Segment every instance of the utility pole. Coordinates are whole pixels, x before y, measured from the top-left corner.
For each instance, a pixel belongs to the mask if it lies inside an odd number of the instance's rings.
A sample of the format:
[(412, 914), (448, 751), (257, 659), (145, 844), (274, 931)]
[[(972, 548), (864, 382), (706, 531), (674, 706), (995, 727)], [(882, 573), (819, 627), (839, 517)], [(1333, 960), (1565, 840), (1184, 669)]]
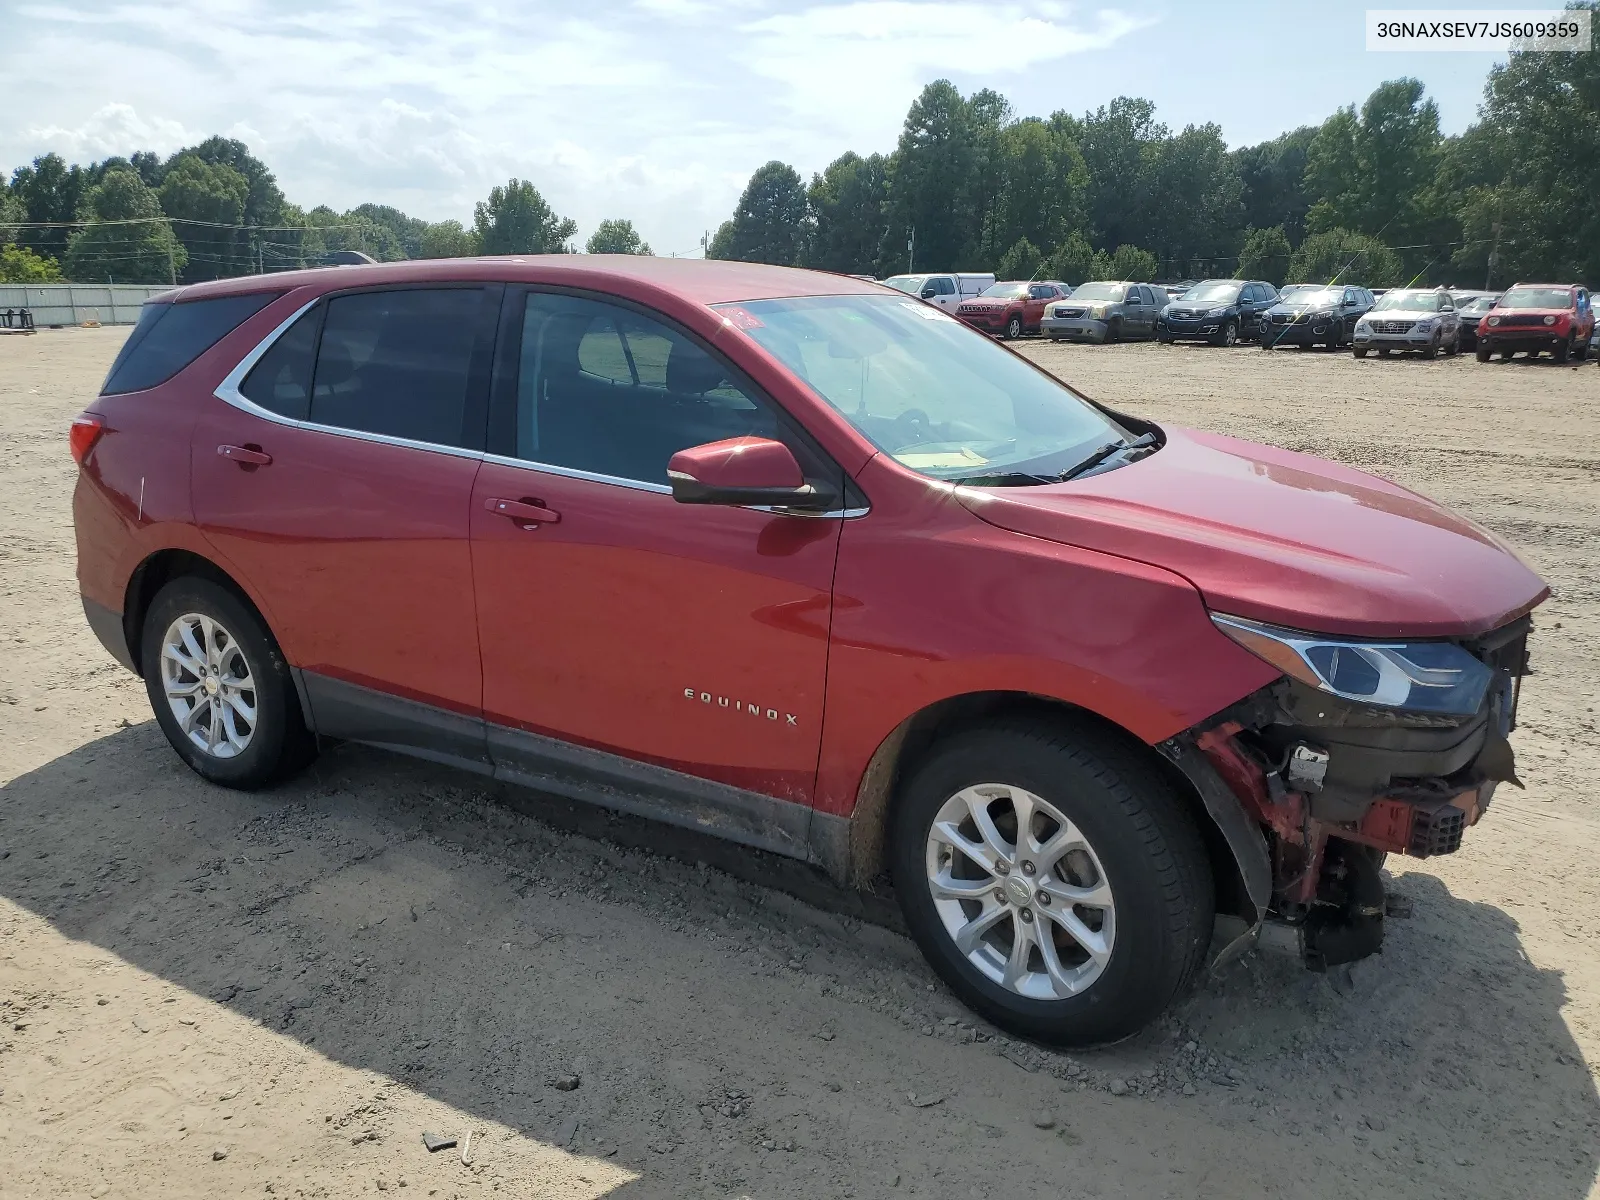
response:
[(709, 246), (710, 234), (709, 230), (704, 230), (700, 242), (703, 259), (709, 256)]
[(175, 260), (174, 249), (175, 235), (170, 219), (168, 225), (169, 236), (167, 244), (167, 254), (169, 262), (169, 282), (176, 287)]
[(910, 230), (908, 245), (908, 273), (914, 273), (915, 228), (913, 224)]
[(1494, 238), (1488, 260), (1485, 279), (1484, 290), (1490, 290), (1493, 271), (1496, 264), (1498, 248), (1501, 230), (1501, 223), (1498, 217), (1493, 224)]

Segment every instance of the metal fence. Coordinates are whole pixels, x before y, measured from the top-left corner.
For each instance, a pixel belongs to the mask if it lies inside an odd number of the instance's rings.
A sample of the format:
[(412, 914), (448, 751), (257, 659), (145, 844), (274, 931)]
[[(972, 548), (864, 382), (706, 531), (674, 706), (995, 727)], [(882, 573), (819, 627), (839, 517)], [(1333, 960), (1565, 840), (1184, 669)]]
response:
[(137, 321), (141, 307), (146, 300), (171, 290), (171, 286), (121, 285), (57, 284), (0, 284), (0, 310), (28, 308), (38, 329), (96, 322), (102, 325), (132, 324)]

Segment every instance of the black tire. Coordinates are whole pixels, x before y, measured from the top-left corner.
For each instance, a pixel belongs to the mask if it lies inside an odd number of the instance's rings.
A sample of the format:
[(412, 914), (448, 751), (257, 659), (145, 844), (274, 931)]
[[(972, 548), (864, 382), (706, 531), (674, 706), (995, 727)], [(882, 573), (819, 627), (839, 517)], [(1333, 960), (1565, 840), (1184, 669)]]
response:
[(1008, 320), (1004, 336), (1006, 340), (1015, 340), (1021, 337), (1023, 332), (1023, 323), (1020, 315), (1014, 315)]
[(1552, 348), (1552, 356), (1555, 362), (1559, 364), (1563, 364), (1567, 362), (1571, 353), (1571, 344), (1570, 339)]
[(1352, 353), (1355, 358), (1366, 358), (1370, 350), (1365, 347), (1352, 347)]
[[(289, 668), (271, 634), (259, 617), (233, 593), (208, 580), (183, 576), (164, 585), (147, 610), (141, 635), (141, 657), (148, 694), (157, 720), (177, 754), (199, 775), (219, 785), (246, 790), (264, 787), (304, 767), (316, 754), (316, 742), (306, 727)], [(248, 668), (256, 718), (244, 749), (232, 757), (220, 757), (195, 744), (183, 731), (167, 697), (162, 674), (163, 639), (174, 622), (190, 613), (214, 620), (229, 635)]]
[(1275, 342), (1264, 331), (1258, 340), (1259, 348), (1264, 351), (1269, 351), (1274, 349)]
[(1590, 347), (1589, 341), (1580, 339), (1575, 345), (1573, 351), (1573, 358), (1580, 362), (1586, 360)]
[(1500, 357), (1503, 362), (1511, 361), (1516, 351), (1512, 348), (1508, 347), (1500, 350)]
[(1159, 344), (1169, 345), (1173, 344), (1175, 339), (1170, 335), (1163, 333), (1157, 333), (1156, 338)]
[[(1135, 1033), (1157, 1017), (1180, 992), (1203, 961), (1211, 936), (1214, 906), (1210, 864), (1190, 810), (1154, 764), (1112, 734), (1087, 724), (1013, 721), (973, 729), (949, 739), (911, 774), (899, 791), (889, 825), (888, 863), (909, 929), (933, 968), (965, 1003), (998, 1026), (1041, 1042), (1080, 1047), (1114, 1042)], [(1115, 905), (1115, 933), (1102, 972), (1079, 993), (1056, 999), (1029, 998), (988, 977), (957, 948), (936, 907), (927, 876), (928, 834), (942, 806), (966, 787), (988, 782), (1020, 787), (1052, 805), (1080, 829), (1103, 868)], [(1010, 927), (1027, 914), (1018, 909)]]
[(1233, 319), (1226, 320), (1218, 332), (1212, 339), (1212, 345), (1231, 347), (1237, 344), (1239, 335), (1238, 322)]
[(1432, 359), (1436, 358), (1440, 350), (1441, 343), (1437, 335), (1430, 343), (1419, 352), (1424, 359)]
[(1108, 322), (1105, 341), (1107, 344), (1122, 340), (1122, 328), (1120, 318), (1114, 317)]
[(1492, 350), (1490, 346), (1480, 341), (1476, 347), (1475, 354), (1476, 360), (1481, 363), (1487, 363), (1490, 359)]
[(1389, 357), (1391, 354), (1391, 348), (1379, 348), (1378, 353), (1379, 357)]
[(1447, 357), (1455, 357), (1461, 350), (1459, 332), (1444, 348), (1444, 352)]

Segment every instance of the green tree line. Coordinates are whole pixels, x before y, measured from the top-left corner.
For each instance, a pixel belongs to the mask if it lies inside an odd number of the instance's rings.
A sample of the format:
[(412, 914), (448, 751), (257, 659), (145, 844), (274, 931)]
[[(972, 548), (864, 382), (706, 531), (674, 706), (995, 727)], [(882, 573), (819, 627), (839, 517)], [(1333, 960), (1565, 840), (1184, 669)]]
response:
[(1415, 78), (1384, 82), (1363, 102), (1257, 145), (1228, 150), (1215, 123), (1169, 130), (1148, 100), (1122, 96), (1093, 112), (1017, 118), (1005, 97), (986, 89), (965, 97), (946, 79), (929, 84), (912, 104), (896, 147), (889, 154), (844, 153), (807, 183), (793, 167), (775, 160), (759, 168), (709, 245), (709, 256), (884, 276), (909, 270), (993, 270), (1003, 278), (1055, 278), (1075, 285), (1089, 278), (1151, 279), (1235, 275), (1281, 283), (1342, 278), (1376, 287), (1411, 282), (1503, 286), (1517, 278), (1600, 280), (1600, 53), (1514, 53), (1487, 77), (1479, 120), (1458, 137), (1441, 135), (1438, 108)]
[[(341, 213), (323, 204), (307, 210), (287, 200), (269, 169), (240, 141), (215, 136), (163, 159), (146, 151), (80, 166), (48, 153), (0, 178), (0, 282), (46, 282), (64, 279), (87, 282), (184, 283), (319, 264), (333, 251), (361, 251), (380, 261), (461, 256), (573, 251), (576, 222), (556, 214), (532, 183), (516, 179), (495, 188), (476, 206), (470, 226), (454, 220), (427, 222), (387, 205), (366, 203)], [(591, 253), (651, 253), (628, 219), (605, 220), (584, 248)]]
[[(1489, 73), (1478, 120), (1459, 136), (1441, 135), (1437, 107), (1414, 78), (1390, 81), (1320, 123), (1230, 151), (1215, 123), (1170, 130), (1147, 99), (1120, 97), (1089, 113), (1018, 117), (1005, 97), (987, 88), (964, 97), (948, 80), (931, 82), (913, 102), (892, 152), (841, 155), (808, 182), (791, 166), (773, 160), (758, 169), (707, 247), (708, 256), (885, 276), (914, 266), (923, 270), (993, 270), (1005, 277), (1170, 279), (1234, 274), (1276, 282), (1345, 278), (1377, 287), (1409, 282), (1504, 285), (1516, 278), (1600, 280), (1600, 53), (1515, 53)], [(145, 151), (80, 166), (48, 153), (0, 181), (0, 280), (66, 278), (85, 281), (186, 282), (314, 264), (336, 250), (360, 250), (379, 260), (573, 250), (576, 224), (553, 210), (530, 181), (511, 179), (476, 205), (471, 222), (426, 222), (383, 204), (303, 209), (287, 200), (268, 168), (237, 140), (215, 136), (166, 158)], [(604, 220), (584, 248), (593, 253), (650, 253), (630, 220)]]

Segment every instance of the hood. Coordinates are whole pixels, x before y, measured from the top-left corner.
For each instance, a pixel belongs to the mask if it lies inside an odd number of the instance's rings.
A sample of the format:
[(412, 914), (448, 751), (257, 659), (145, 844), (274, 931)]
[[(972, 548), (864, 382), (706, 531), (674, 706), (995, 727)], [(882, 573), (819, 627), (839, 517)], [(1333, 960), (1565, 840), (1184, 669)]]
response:
[(1240, 302), (1237, 296), (1231, 299), (1224, 298), (1209, 300), (1197, 301), (1180, 298), (1169, 301), (1163, 308), (1175, 308), (1185, 310), (1206, 311), (1216, 308), (1224, 308), (1237, 307)]
[(1485, 312), (1481, 315), (1503, 317), (1515, 315), (1533, 317), (1541, 319), (1546, 316), (1573, 318), (1577, 317), (1577, 311), (1571, 307), (1551, 308), (1500, 308), (1496, 307)]
[(1171, 570), (1191, 580), (1212, 610), (1308, 631), (1373, 638), (1458, 636), (1486, 632), (1529, 610), (1549, 594), (1544, 582), (1492, 535), (1425, 498), (1377, 477), (1306, 455), (1188, 429), (1166, 428), (1164, 448), (1127, 466), (1066, 483), (1019, 488), (957, 488), (959, 501), (985, 521), (1014, 532), (1132, 559)]
[(1379, 309), (1375, 308), (1362, 315), (1366, 318), (1377, 320), (1407, 319), (1416, 320), (1439, 318), (1448, 315), (1433, 309), (1417, 309), (1397, 308)]
[(1283, 311), (1297, 313), (1309, 311), (1333, 311), (1340, 308), (1341, 304), (1337, 302), (1332, 303), (1324, 301), (1313, 303), (1296, 299), (1281, 300), (1273, 305), (1269, 312)]

